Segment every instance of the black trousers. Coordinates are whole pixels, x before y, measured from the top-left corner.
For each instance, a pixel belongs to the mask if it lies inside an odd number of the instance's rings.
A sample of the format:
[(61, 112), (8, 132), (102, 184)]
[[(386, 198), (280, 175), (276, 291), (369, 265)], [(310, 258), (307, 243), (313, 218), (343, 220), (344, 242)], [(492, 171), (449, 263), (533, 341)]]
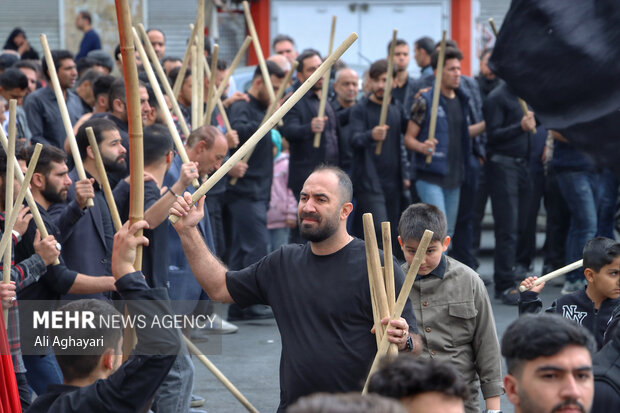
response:
[(523, 159), (493, 155), (488, 159), (486, 175), (491, 199), (494, 222), (495, 243), (494, 258), (494, 279), (496, 295), (515, 286), (515, 268), (517, 253), (517, 245), (519, 234), (523, 232), (523, 227), (531, 194), (531, 184), (527, 160)]
[(241, 198), (228, 200), (226, 204), (228, 224), (228, 229), (230, 236), (230, 245), (228, 245), (228, 262), (230, 270), (240, 270), (258, 261), (262, 258), (267, 255), (267, 247), (269, 243), (269, 236), (266, 224), (266, 215), (268, 205), (266, 201), (255, 201)]
[(209, 213), (210, 222), (212, 229), (215, 248), (218, 257), (221, 259), (226, 256), (226, 242), (224, 226), (223, 207), (223, 200), (225, 193), (212, 195), (207, 193), (206, 200), (207, 206)]
[(523, 226), (523, 231), (520, 235), (517, 248), (517, 263), (526, 268), (530, 267), (536, 255), (536, 238), (537, 218), (541, 203), (541, 201), (545, 195), (545, 178), (544, 169), (540, 166), (530, 167), (530, 173), (532, 185), (532, 190)]
[(545, 207), (547, 211), (546, 241), (544, 257), (544, 267), (543, 274), (559, 268), (565, 265), (566, 249), (566, 243), (571, 215), (565, 200), (561, 194), (557, 180), (556, 173), (553, 168), (549, 167), (546, 177), (545, 182), (546, 191), (545, 196)]
[(402, 262), (404, 258), (402, 251), (398, 242), (398, 224), (400, 219), (401, 205), (401, 197), (399, 191), (387, 192), (392, 195), (387, 196), (382, 194), (356, 194), (357, 206), (357, 212), (354, 211), (355, 215), (355, 222), (354, 226), (356, 235), (359, 239), (364, 239), (362, 217), (364, 213), (372, 213), (375, 230), (379, 247), (383, 249), (382, 244), (382, 234), (381, 223), (387, 221), (391, 223), (391, 230), (392, 250), (393, 254)]

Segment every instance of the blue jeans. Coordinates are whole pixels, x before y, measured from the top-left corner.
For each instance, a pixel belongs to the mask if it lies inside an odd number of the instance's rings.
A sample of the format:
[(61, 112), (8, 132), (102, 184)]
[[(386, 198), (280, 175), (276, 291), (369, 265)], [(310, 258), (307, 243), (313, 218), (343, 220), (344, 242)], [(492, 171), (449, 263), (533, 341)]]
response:
[(63, 378), (61, 370), (50, 348), (50, 352), (44, 356), (36, 355), (23, 355), (22, 357), (27, 370), (26, 375), (29, 384), (34, 392), (38, 395), (43, 394), (49, 384), (62, 384)]
[(614, 223), (614, 217), (616, 210), (616, 204), (618, 196), (618, 180), (614, 173), (608, 169), (604, 169), (597, 175), (598, 191), (597, 195), (598, 225), (597, 236), (603, 236), (609, 238), (614, 239), (613, 229)]
[(269, 229), (269, 234), (270, 240), (268, 252), (274, 251), (278, 249), (282, 246), (288, 244), (290, 228), (285, 227), (283, 228), (279, 228)]
[(194, 377), (194, 365), (189, 355), (185, 349), (182, 353), (178, 354), (176, 359), (157, 392), (155, 399), (158, 412), (171, 412), (186, 413), (189, 411)]
[[(595, 180), (596, 174), (591, 172), (575, 171), (558, 171), (557, 175), (557, 179), (561, 194), (565, 200), (571, 215), (566, 244), (566, 264), (574, 262), (582, 258), (583, 250), (586, 242), (590, 239), (596, 236), (598, 226), (597, 211), (597, 193)], [(578, 269), (571, 272), (566, 275), (566, 280), (572, 282), (584, 278), (582, 269)]]
[(416, 183), (416, 188), (418, 195), (423, 203), (434, 205), (442, 211), (446, 217), (447, 223), (447, 235), (452, 237), (453, 236), (456, 223), (459, 204), (460, 188), (446, 189), (434, 184), (419, 179)]

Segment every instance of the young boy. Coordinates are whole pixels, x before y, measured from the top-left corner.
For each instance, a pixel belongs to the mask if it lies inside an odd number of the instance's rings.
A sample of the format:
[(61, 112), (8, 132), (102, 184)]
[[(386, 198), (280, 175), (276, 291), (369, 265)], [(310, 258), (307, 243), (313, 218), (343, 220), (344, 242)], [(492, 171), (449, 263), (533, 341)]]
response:
[(450, 244), (450, 237), (446, 235), (447, 227), (445, 215), (434, 205), (419, 203), (410, 206), (403, 212), (398, 227), (399, 235), (398, 239), (406, 260), (402, 267), (404, 274), (408, 271), (425, 229), (429, 229), (434, 233), (410, 294), (424, 348), (421, 356), (425, 358), (435, 358), (449, 362), (455, 366), (467, 384), (468, 392), (465, 408), (468, 413), (480, 412), (478, 396), (480, 389), (486, 402), (486, 409), (490, 412), (500, 409), (500, 397), (503, 393), (500, 350), (491, 305), (483, 281), (472, 269), (444, 254)]
[[(606, 328), (615, 307), (620, 304), (620, 243), (606, 237), (596, 237), (588, 241), (583, 250), (583, 261), (584, 273), (587, 283), (586, 288), (563, 296), (556, 300), (546, 311), (561, 313), (564, 317), (572, 320), (585, 327), (592, 332), (597, 341), (598, 349), (602, 347)], [(519, 314), (540, 312), (543, 305), (538, 296), (545, 284), (545, 282), (520, 294), (519, 307)], [(532, 286), (537, 277), (529, 277), (520, 284), (528, 288)]]

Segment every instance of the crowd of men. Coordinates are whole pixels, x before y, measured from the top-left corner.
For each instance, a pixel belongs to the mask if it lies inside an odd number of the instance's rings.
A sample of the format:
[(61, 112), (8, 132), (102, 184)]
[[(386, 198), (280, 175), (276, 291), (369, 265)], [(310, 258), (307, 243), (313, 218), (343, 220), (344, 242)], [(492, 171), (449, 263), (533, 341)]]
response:
[[(77, 411), (103, 399), (102, 411), (115, 411), (126, 399), (135, 412), (151, 402), (155, 412), (194, 412), (205, 400), (193, 394), (193, 361), (185, 351), (174, 357), (137, 357), (119, 367), (120, 361), (103, 355), (81, 369), (71, 356), (21, 354), (19, 324), (32, 323), (17, 311), (19, 300), (73, 300), (68, 309), (97, 308), (100, 312), (113, 311), (101, 304), (124, 298), (162, 301), (161, 291), (182, 303), (150, 311), (131, 309), (140, 314), (212, 314), (210, 299), (231, 303), (226, 321), (216, 316), (209, 333), (232, 333), (238, 328), (229, 321), (276, 317), (282, 337), (281, 412), (342, 411), (402, 411), (402, 406), (378, 397), (307, 395), (316, 392), (358, 391), (375, 352), (363, 237), (362, 214), (372, 212), (377, 235), (383, 221), (391, 221), (393, 250), (396, 257), (396, 285), (399, 290), (426, 227), (437, 233), (401, 319), (392, 321), (385, 332), (400, 351), (427, 357), (404, 356), (383, 365), (370, 382), (371, 392), (398, 400), (411, 412), (427, 411), (420, 406), (437, 405), (437, 411), (479, 412), (479, 391), (489, 412), (500, 411), (499, 396), (505, 391), (518, 412), (545, 412), (568, 406), (588, 412), (594, 396), (592, 359), (598, 343), (600, 359), (610, 360), (618, 353), (620, 328), (605, 331), (620, 294), (602, 291), (593, 302), (610, 313), (594, 336), (556, 316), (523, 316), (508, 329), (500, 347), (509, 369), (502, 383), (500, 351), (488, 295), (477, 273), (481, 225), (490, 196), (495, 236), (493, 281), (496, 300), (507, 305), (525, 305), (517, 284), (533, 271), (539, 210), (544, 199), (547, 215), (544, 269), (554, 269), (586, 257), (585, 242), (597, 236), (612, 240), (619, 181), (559, 134), (545, 129), (530, 109), (525, 114), (510, 86), (495, 77), (488, 63), (492, 48), (480, 53), (480, 74), (473, 78), (461, 74), (462, 54), (454, 40), (446, 42), (443, 73), (436, 73), (441, 47), (427, 36), (411, 42), (399, 38), (394, 45), (394, 73), (388, 73), (388, 59), (377, 60), (361, 75), (340, 61), (332, 73), (324, 117), (318, 116), (323, 78), (283, 117), (283, 122), (258, 143), (249, 159), (239, 161), (194, 208), (188, 198), (194, 180), (204, 181), (260, 127), (271, 103), (269, 87), (286, 89), (284, 100), (315, 72), (326, 57), (310, 47), (298, 53), (294, 38), (277, 34), (267, 63), (268, 83), (257, 66), (247, 90), (231, 82), (221, 100), (232, 129), (217, 108), (205, 126), (192, 125), (192, 72), (181, 70), (182, 58), (166, 54), (166, 35), (154, 28), (146, 34), (171, 84), (181, 82), (177, 101), (184, 119), (173, 116), (190, 162), (183, 163), (164, 120), (173, 103), (161, 108), (139, 60), (140, 111), (144, 129), (144, 221), (117, 229), (85, 129), (92, 126), (122, 223), (129, 219), (128, 120), (126, 92), (118, 46), (112, 56), (102, 50), (89, 13), (83, 10), (76, 18), (76, 27), (85, 34), (78, 53), (53, 49), (52, 56), (87, 178), (78, 178), (45, 59), (41, 62), (21, 29), (13, 30), (0, 57), (0, 121), (8, 133), (8, 100), (17, 99), (17, 158), (23, 170), (32, 157), (34, 143), (44, 144), (29, 188), (50, 235), (42, 239), (28, 208), (23, 207), (14, 230), (13, 284), (1, 290), (3, 305), (9, 308), (8, 335), (22, 406), (33, 411)], [(568, 274), (561, 293), (571, 295), (597, 284), (585, 269)], [(618, 404), (619, 372), (601, 371), (602, 382)], [(394, 78), (385, 125), (378, 125), (388, 75)], [(429, 136), (435, 84), (441, 88), (434, 137)], [(172, 353), (185, 346), (173, 335), (159, 337), (159, 344)], [(143, 245), (142, 281), (133, 267), (136, 245)], [(592, 267), (595, 275), (617, 263), (616, 253)], [(219, 87), (229, 67), (218, 60), (216, 83)], [(430, 297), (448, 300), (442, 310), (424, 299)], [(409, 75), (412, 57), (419, 68), (419, 78)], [(289, 85), (283, 82), (295, 61), (298, 65)], [(123, 374), (133, 374), (135, 386), (124, 386)], [(182, 219), (174, 226), (167, 220), (170, 211)], [(206, 37), (204, 55), (209, 58), (212, 42)], [(182, 122), (190, 126), (190, 135), (183, 134)], [(134, 238), (136, 230), (143, 229), (145, 238)], [(9, 184), (1, 177), (1, 194)], [(317, 132), (321, 137), (318, 148), (313, 143)], [(3, 228), (6, 208), (1, 198)], [(93, 389), (96, 378), (106, 384)], [(120, 337), (111, 337), (114, 349)]]

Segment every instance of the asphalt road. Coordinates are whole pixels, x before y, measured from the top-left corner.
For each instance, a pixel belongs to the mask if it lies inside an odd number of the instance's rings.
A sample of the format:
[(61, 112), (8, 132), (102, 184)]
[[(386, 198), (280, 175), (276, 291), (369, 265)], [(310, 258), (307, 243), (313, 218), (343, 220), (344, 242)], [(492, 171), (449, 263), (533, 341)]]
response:
[[(220, 336), (208, 336), (206, 342), (196, 344), (213, 346), (217, 353), (207, 356), (260, 412), (276, 412), (279, 400), (279, 376), (278, 372), (281, 344), (280, 336), (274, 320), (237, 322), (239, 328), (238, 333)], [(195, 393), (207, 399), (204, 409), (211, 413), (242, 412), (247, 411), (231, 394), (195, 357)], [(491, 301), (492, 301), (498, 334), (500, 338), (507, 327), (517, 317), (517, 308), (504, 305), (492, 297), (493, 285), (489, 283)], [(492, 254), (494, 238), (490, 230), (483, 231), (481, 265), (478, 271), (482, 278), (488, 281), (492, 280), (493, 269)], [(540, 296), (544, 304), (550, 304), (560, 293), (560, 286), (548, 285)], [(513, 408), (504, 396), (502, 402), (502, 410), (507, 413), (513, 413)], [(535, 271), (540, 272), (542, 264), (540, 257), (535, 263)], [(544, 240), (544, 235), (539, 234), (537, 241), (539, 248)]]

